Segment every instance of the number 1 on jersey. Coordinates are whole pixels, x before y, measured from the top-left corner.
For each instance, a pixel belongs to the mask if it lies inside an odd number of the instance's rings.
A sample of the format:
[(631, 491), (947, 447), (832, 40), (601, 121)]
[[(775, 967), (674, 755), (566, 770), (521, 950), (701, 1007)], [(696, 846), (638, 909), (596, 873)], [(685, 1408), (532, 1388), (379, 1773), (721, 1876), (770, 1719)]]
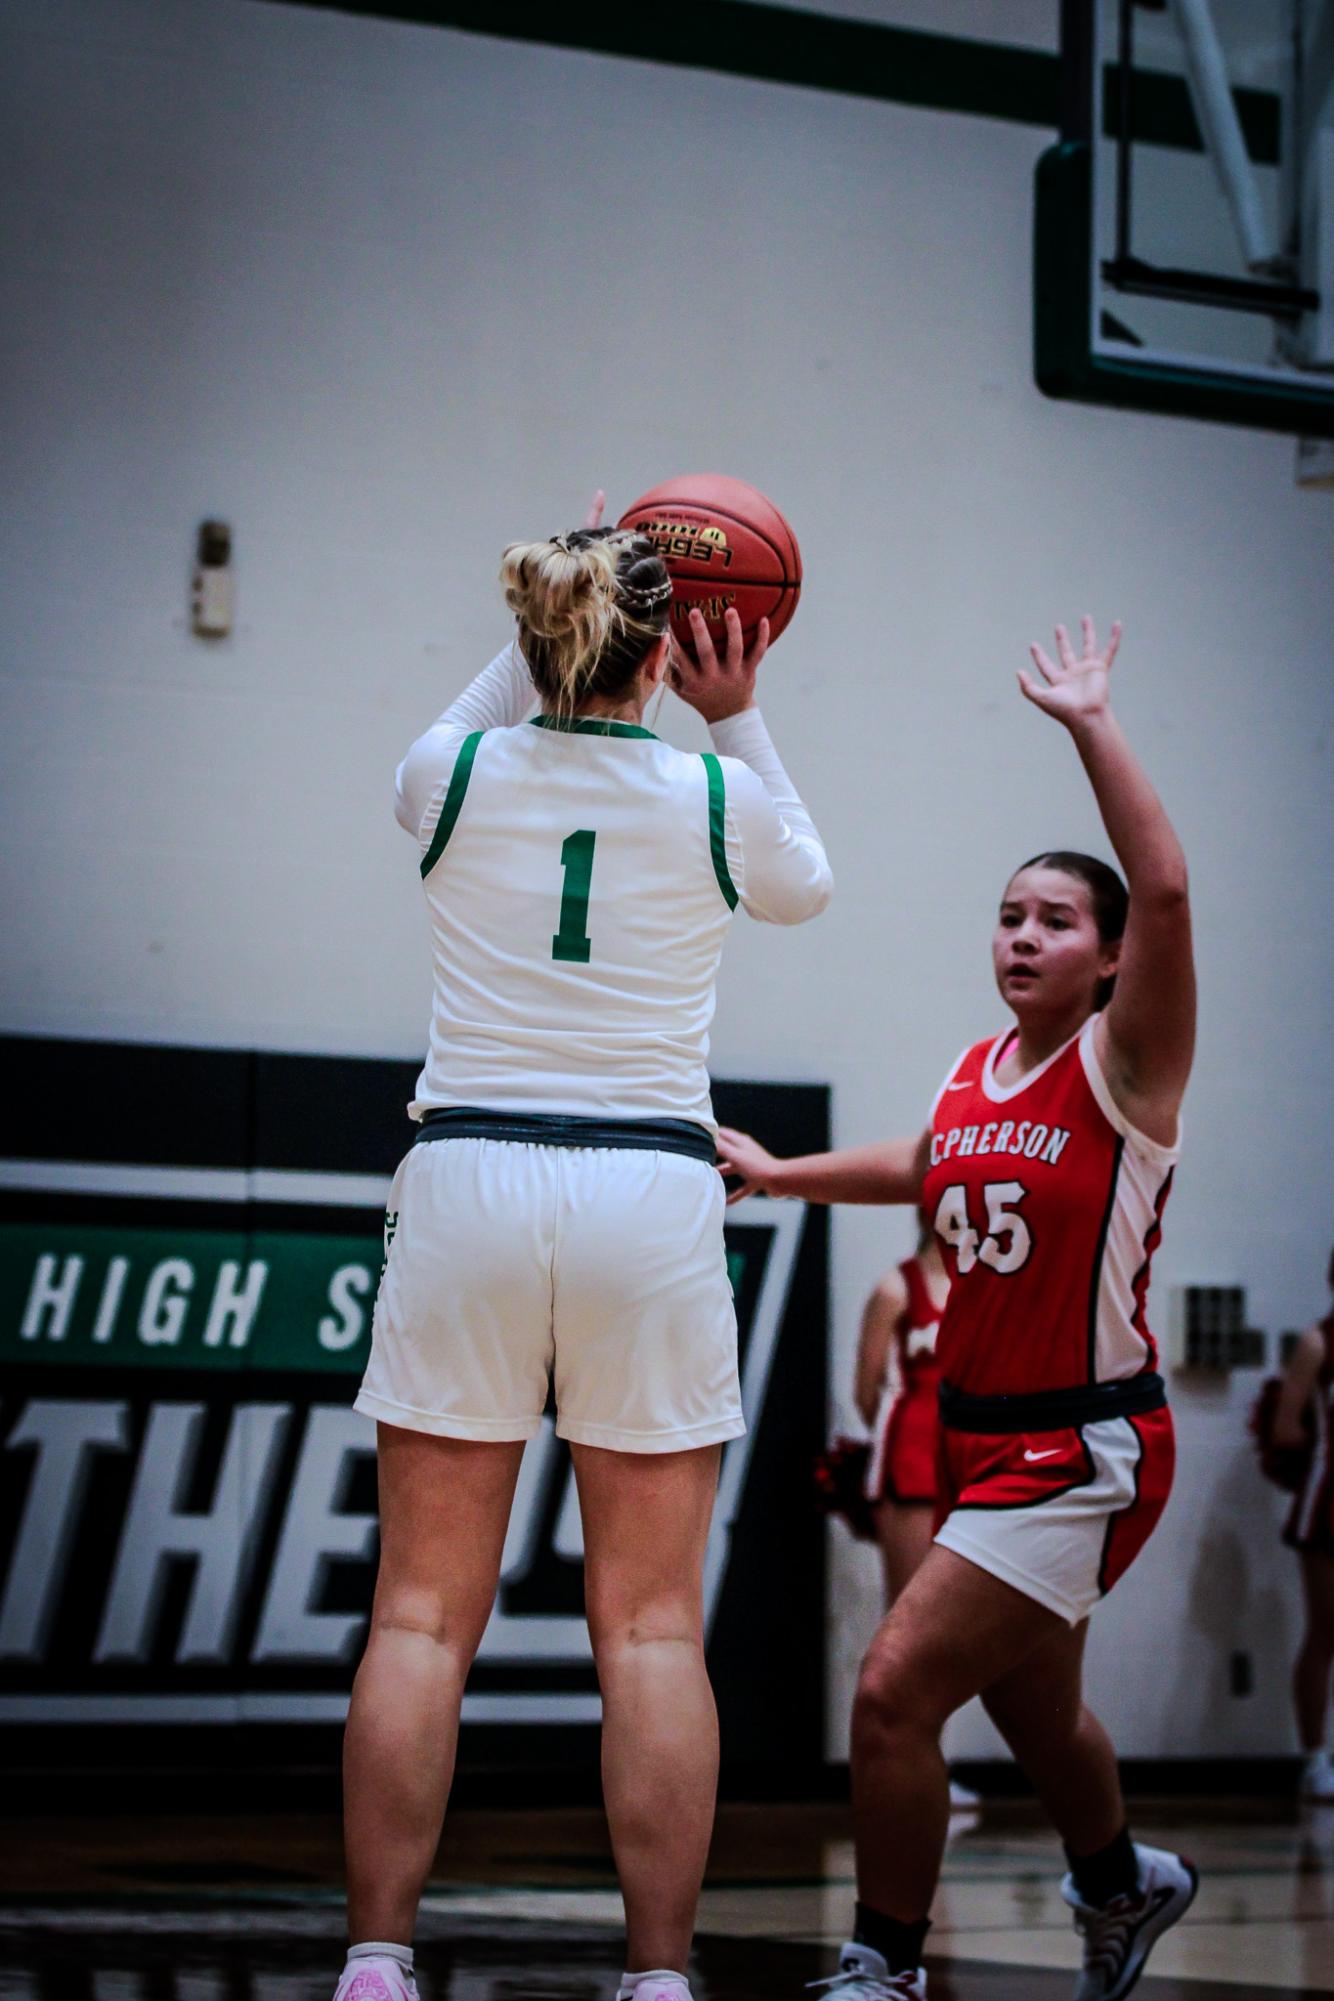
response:
[(553, 960), (587, 964), (591, 956), (591, 941), (587, 932), (588, 910), (596, 831), (580, 830), (568, 836), (562, 846), (561, 859), (565, 880), (560, 910), (559, 928), (552, 940)]

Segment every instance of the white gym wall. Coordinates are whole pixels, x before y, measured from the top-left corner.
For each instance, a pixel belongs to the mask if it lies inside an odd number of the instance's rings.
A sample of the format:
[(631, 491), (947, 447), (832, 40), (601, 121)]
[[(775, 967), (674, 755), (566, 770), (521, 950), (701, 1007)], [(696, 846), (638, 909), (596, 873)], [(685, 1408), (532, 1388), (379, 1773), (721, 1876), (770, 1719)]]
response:
[[(1155, 1296), (1186, 1280), (1244, 1283), (1255, 1323), (1275, 1332), (1321, 1312), (1329, 1240), (1334, 690), (1329, 671), (1334, 501), (1294, 489), (1291, 439), (1045, 403), (1030, 380), (1030, 187), (1045, 132), (1010, 124), (246, 0), (10, 0), (0, 27), (7, 176), (0, 352), (9, 406), (0, 582), (5, 953), (0, 1025), (12, 1031), (410, 1056), (423, 1044), (429, 977), (416, 868), (389, 807), (393, 767), (408, 743), (507, 636), (493, 575), (503, 543), (572, 525), (599, 483), (615, 508), (676, 470), (719, 468), (756, 481), (791, 514), (808, 566), (800, 614), (763, 672), (764, 710), (830, 847), (837, 899), (815, 928), (788, 935), (739, 922), (723, 973), (713, 1064), (723, 1076), (830, 1081), (839, 1143), (914, 1129), (956, 1049), (1002, 1019), (988, 979), (991, 913), (1009, 867), (1044, 844), (1104, 846), (1069, 743), (1015, 692), (1027, 642), (1086, 609), (1126, 620), (1118, 706), (1178, 822), (1194, 868), (1203, 995), (1201, 1050)], [(1287, 1752), (1297, 1579), (1244, 1434), (1253, 1376), (1177, 1391), (1182, 1473), (1165, 1526), (1095, 1623), (1090, 1684), (1126, 1755)], [(834, 1379), (841, 1418), (862, 1295), (911, 1236), (902, 1216), (844, 1210), (834, 1218)], [(838, 1533), (832, 1549), (829, 1748), (841, 1756), (854, 1664), (875, 1619), (876, 1567)], [(238, 630), (215, 645), (188, 636), (185, 601), (195, 525), (213, 515), (235, 529)], [(971, 32), (998, 7), (848, 7), (848, 13)], [(1228, 1694), (1232, 1652), (1254, 1656), (1255, 1693)], [(704, 735), (678, 706), (661, 728), (688, 746)], [(987, 1749), (986, 1725), (964, 1718), (955, 1748)], [(1016, 41), (1036, 23), (1056, 10), (1016, 5)]]

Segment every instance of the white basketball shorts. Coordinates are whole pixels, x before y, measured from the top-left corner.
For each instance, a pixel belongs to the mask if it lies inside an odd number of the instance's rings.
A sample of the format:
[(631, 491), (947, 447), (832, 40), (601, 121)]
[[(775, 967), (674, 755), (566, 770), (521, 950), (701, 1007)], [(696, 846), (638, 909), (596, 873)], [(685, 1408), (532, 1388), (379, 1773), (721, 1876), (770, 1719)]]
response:
[(1146, 1412), (1058, 1429), (1004, 1434), (969, 1433), (943, 1426), (936, 1541), (1050, 1610), (1072, 1626), (1081, 1622), (1133, 1563), (1156, 1526), (1170, 1495), (1176, 1453), (1171, 1414), (1165, 1405)]
[(375, 1307), (371, 1358), (354, 1408), (387, 1424), (464, 1440), (526, 1440), (537, 1431), (553, 1378), (559, 1435), (576, 1443), (629, 1452), (664, 1453), (712, 1444), (743, 1435), (735, 1313), (723, 1246), (724, 1189), (715, 1168), (696, 1158), (651, 1150), (569, 1147), (477, 1138), (449, 1138), (415, 1145), (396, 1171), (386, 1218), (386, 1262)]

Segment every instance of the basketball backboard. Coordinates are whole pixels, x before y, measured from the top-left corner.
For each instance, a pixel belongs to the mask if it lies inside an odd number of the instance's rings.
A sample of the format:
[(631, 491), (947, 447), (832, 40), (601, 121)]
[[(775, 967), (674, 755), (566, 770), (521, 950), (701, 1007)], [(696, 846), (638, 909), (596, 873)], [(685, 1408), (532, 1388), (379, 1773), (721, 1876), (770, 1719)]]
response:
[(1052, 396), (1222, 420), (1320, 439), (1334, 437), (1334, 0), (1063, 0), (1061, 138), (1038, 163), (1035, 219), (1035, 371), (1039, 387)]

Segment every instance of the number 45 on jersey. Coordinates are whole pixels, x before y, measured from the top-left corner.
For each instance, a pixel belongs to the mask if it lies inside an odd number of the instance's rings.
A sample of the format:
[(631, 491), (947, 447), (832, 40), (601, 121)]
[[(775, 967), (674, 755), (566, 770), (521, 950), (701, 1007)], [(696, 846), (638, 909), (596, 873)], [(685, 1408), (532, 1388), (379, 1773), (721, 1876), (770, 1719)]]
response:
[(987, 1213), (985, 1233), (975, 1226), (969, 1216), (966, 1191), (962, 1184), (953, 1184), (943, 1191), (933, 1223), (937, 1232), (955, 1251), (959, 1276), (969, 1273), (978, 1261), (1002, 1275), (1014, 1273), (1026, 1263), (1032, 1247), (1031, 1231), (1018, 1210), (1028, 1191), (1017, 1180), (986, 1184), (982, 1191)]

